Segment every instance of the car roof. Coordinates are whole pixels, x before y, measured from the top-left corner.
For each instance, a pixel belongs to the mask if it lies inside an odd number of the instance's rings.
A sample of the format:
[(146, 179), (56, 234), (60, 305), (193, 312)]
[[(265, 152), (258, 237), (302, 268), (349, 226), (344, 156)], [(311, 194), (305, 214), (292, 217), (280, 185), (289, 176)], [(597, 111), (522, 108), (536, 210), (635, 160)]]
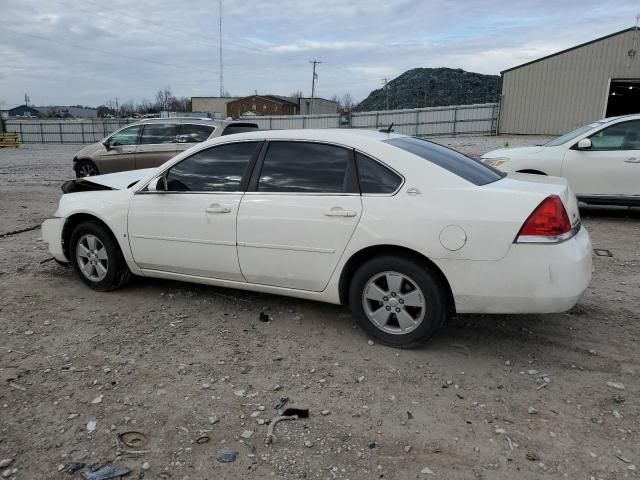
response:
[(281, 139), (306, 141), (365, 142), (378, 142), (394, 138), (407, 137), (403, 135), (364, 129), (347, 129), (333, 128), (331, 129), (294, 129), (272, 130), (258, 130), (250, 132), (237, 133), (233, 135), (233, 140), (246, 140)]
[(599, 121), (606, 122), (621, 120), (625, 119), (626, 120), (631, 120), (640, 119), (640, 114), (626, 114), (628, 115), (624, 115), (612, 117), (606, 117)]
[(225, 120), (217, 120), (208, 118), (196, 117), (173, 117), (171, 118), (159, 118), (141, 119), (135, 123), (139, 124), (154, 123), (189, 123), (193, 124), (214, 125), (225, 125), (233, 122)]

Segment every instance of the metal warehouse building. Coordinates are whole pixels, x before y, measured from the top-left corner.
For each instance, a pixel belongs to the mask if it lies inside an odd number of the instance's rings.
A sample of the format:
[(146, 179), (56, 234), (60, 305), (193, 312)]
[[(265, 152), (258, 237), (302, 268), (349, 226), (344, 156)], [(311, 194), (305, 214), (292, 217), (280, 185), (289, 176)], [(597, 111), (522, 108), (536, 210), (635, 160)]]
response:
[(640, 48), (640, 31), (633, 27), (501, 72), (502, 76), (502, 92), (499, 125), (499, 134), (560, 134), (600, 118), (640, 112), (640, 58), (636, 49)]

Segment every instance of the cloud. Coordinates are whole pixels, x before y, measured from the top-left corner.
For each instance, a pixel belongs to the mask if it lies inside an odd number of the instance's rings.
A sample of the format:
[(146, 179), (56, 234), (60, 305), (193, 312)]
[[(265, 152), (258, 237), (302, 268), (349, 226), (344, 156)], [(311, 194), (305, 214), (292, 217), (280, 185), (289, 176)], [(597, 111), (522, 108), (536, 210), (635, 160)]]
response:
[(327, 50), (360, 50), (373, 48), (374, 44), (364, 41), (302, 41), (297, 43), (274, 46), (268, 48), (269, 51), (277, 53), (284, 52), (288, 53), (295, 52), (301, 52)]
[[(318, 67), (317, 95), (327, 97), (348, 92), (360, 100), (379, 86), (381, 77), (394, 77), (414, 67), (452, 67), (496, 75), (502, 70), (634, 25), (637, 4), (628, 0), (524, 0), (506, 3), (502, 0), (347, 0), (266, 0), (247, 2), (224, 0), (223, 47), (225, 89), (237, 96), (254, 92), (285, 94), (300, 90), (310, 95), (311, 69), (308, 61), (314, 58), (323, 61)], [(8, 103), (20, 103), (26, 91), (36, 103), (98, 105), (116, 97), (123, 101), (152, 97), (159, 88), (169, 84), (177, 96), (215, 95), (219, 92), (218, 37), (218, 4), (209, 0), (190, 0), (188, 8), (178, 8), (176, 3), (147, 0), (111, 0), (106, 3), (96, 0), (25, 0), (10, 2), (1, 0), (3, 17), (12, 19), (0, 29), (0, 70), (4, 74), (1, 97)]]

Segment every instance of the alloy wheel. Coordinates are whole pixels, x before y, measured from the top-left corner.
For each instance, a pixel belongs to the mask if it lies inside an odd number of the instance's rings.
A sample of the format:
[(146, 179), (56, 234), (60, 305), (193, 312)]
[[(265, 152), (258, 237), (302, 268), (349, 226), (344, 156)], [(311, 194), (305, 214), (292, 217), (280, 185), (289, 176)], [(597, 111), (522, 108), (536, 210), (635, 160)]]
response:
[(93, 282), (100, 282), (106, 277), (109, 265), (108, 255), (105, 247), (99, 238), (91, 234), (85, 234), (78, 240), (76, 248), (76, 259), (80, 270), (85, 277)]
[(366, 284), (363, 290), (362, 301), (365, 312), (370, 322), (384, 332), (399, 335), (406, 334), (416, 329), (424, 320), (426, 309), (426, 301), (422, 291), (415, 281), (406, 275), (396, 272), (388, 271), (374, 275)]
[(92, 164), (88, 163), (83, 163), (79, 168), (78, 172), (79, 172), (80, 177), (84, 177), (93, 176), (97, 175), (97, 171), (96, 169)]

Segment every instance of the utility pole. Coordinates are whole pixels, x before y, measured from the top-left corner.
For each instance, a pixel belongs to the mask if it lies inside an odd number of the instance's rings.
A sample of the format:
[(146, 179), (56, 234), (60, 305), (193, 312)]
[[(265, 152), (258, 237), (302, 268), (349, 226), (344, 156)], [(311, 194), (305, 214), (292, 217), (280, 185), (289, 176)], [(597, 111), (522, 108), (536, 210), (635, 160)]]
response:
[(310, 111), (309, 114), (313, 114), (314, 107), (315, 91), (315, 83), (317, 78), (316, 69), (316, 64), (319, 64), (323, 62), (319, 61), (318, 61), (314, 59), (314, 60), (308, 62), (313, 64), (312, 86), (311, 99)]
[(224, 97), (223, 74), (223, 65), (222, 28), (223, 13), (222, 6), (222, 0), (219, 0), (219, 59), (220, 81), (220, 97)]
[(388, 78), (386, 77), (382, 79), (383, 87), (384, 90), (386, 94), (386, 110), (389, 110), (389, 102), (388, 83)]

